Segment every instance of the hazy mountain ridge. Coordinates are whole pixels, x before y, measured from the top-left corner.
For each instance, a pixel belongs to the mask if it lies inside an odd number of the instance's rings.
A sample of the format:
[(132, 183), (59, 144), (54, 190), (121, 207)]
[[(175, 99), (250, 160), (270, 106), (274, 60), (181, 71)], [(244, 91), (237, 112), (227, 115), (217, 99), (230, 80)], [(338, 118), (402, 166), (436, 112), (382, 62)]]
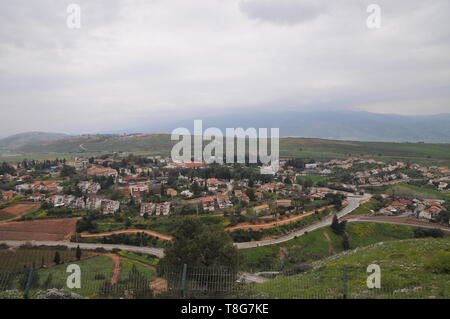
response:
[(32, 144), (47, 143), (69, 138), (72, 136), (66, 134), (58, 133), (36, 132), (26, 132), (24, 133), (17, 134), (0, 139), (0, 149), (16, 150), (26, 145)]
[[(391, 114), (381, 114), (366, 112), (344, 111), (314, 112), (244, 113), (205, 118), (203, 120), (203, 128), (214, 127), (220, 128), (224, 132), (227, 127), (233, 128), (240, 127), (247, 128), (251, 127), (260, 128), (279, 128), (281, 136), (305, 137), (310, 138), (319, 138), (335, 140), (403, 142), (431, 142), (446, 143), (450, 142), (450, 114), (410, 116)], [(170, 132), (174, 127), (185, 127), (192, 130), (193, 119), (156, 128)]]

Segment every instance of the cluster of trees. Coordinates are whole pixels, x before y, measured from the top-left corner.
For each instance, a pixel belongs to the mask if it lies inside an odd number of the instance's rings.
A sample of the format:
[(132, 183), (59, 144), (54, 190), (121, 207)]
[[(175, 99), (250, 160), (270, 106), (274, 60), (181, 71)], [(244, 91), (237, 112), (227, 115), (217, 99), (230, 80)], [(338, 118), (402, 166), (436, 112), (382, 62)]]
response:
[(102, 237), (98, 240), (102, 243), (107, 244), (122, 244), (134, 246), (155, 247), (158, 245), (158, 238), (149, 235), (145, 233), (138, 233), (134, 234), (115, 234), (110, 236)]
[(16, 170), (11, 166), (8, 163), (4, 162), (0, 165), (0, 175), (3, 175), (8, 174), (12, 175), (16, 173)]
[(185, 264), (191, 267), (226, 267), (237, 272), (238, 266), (238, 251), (228, 233), (220, 225), (206, 225), (196, 218), (186, 218), (179, 226), (173, 234), (173, 241), (165, 251), (165, 256), (160, 262), (161, 267), (173, 267), (178, 269)]
[(94, 221), (97, 217), (95, 213), (92, 213), (85, 216), (77, 222), (76, 228), (76, 232), (78, 233), (87, 232), (92, 232), (90, 233), (98, 232), (97, 224)]
[(214, 178), (227, 180), (234, 179), (236, 180), (247, 179), (255, 181), (257, 180), (266, 183), (272, 182), (274, 179), (274, 175), (264, 174), (260, 174), (259, 170), (252, 166), (245, 166), (242, 164), (234, 164), (233, 167), (228, 167), (216, 164), (214, 164), (207, 167), (201, 169), (195, 168), (178, 170), (184, 176), (186, 176), (191, 179), (195, 177), (203, 178), (205, 179), (210, 178)]
[(434, 238), (442, 238), (444, 235), (443, 231), (439, 229), (431, 229), (421, 228), (418, 228), (414, 229), (414, 237), (417, 238), (433, 237)]
[(332, 231), (337, 235), (341, 236), (343, 249), (346, 250), (350, 249), (350, 245), (347, 233), (346, 232), (346, 228), (347, 222), (345, 221), (339, 221), (337, 215), (334, 215), (333, 218), (331, 226)]
[(69, 166), (64, 164), (60, 172), (60, 176), (63, 177), (71, 177), (75, 175), (76, 174), (76, 170), (75, 167)]
[(306, 162), (304, 159), (296, 158), (294, 159), (290, 159), (286, 162), (284, 166), (287, 167), (292, 167), (298, 169), (304, 169), (305, 167)]

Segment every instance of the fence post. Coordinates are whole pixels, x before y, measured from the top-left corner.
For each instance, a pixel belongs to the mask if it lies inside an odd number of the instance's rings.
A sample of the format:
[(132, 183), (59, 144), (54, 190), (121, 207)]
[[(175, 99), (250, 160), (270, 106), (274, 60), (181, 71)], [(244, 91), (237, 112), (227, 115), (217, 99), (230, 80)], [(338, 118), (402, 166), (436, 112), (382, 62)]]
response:
[(187, 264), (183, 264), (182, 274), (181, 283), (180, 291), (181, 293), (181, 297), (184, 298), (185, 294), (186, 282), (187, 268)]
[(343, 270), (343, 274), (342, 272), (343, 278), (343, 289), (342, 293), (343, 295), (343, 299), (347, 299), (348, 291), (348, 271), (346, 267), (344, 265)]
[(32, 279), (33, 281), (34, 269), (34, 264), (30, 269), (28, 274), (26, 283), (24, 293), (24, 299), (29, 299), (29, 291), (31, 287)]

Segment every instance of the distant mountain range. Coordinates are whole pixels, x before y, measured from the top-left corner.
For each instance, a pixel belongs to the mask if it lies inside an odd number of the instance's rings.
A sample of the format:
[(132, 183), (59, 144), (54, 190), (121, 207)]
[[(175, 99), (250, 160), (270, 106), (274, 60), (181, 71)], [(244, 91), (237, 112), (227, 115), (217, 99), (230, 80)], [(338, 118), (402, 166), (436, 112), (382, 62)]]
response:
[[(220, 128), (224, 133), (227, 127), (234, 128), (241, 127), (245, 129), (250, 127), (261, 128), (280, 128), (280, 136), (285, 137), (292, 137), (313, 138), (312, 140), (296, 138), (293, 144), (327, 144), (327, 140), (335, 140), (334, 144), (342, 146), (344, 141), (352, 141), (407, 142), (450, 143), (450, 114), (445, 114), (426, 116), (410, 116), (383, 114), (364, 112), (332, 111), (334, 112), (313, 112), (241, 113), (218, 117), (203, 118), (203, 129), (210, 127)], [(61, 153), (68, 154), (88, 152), (136, 152), (165, 153), (169, 152), (174, 142), (170, 141), (170, 135), (158, 134), (136, 134), (132, 135), (116, 134), (103, 134), (76, 136), (54, 133), (30, 132), (11, 136), (0, 140), (0, 153)], [(164, 131), (169, 134), (176, 127), (187, 127), (193, 134), (193, 117), (192, 119), (158, 126), (138, 128), (127, 132), (157, 132)], [(447, 144), (443, 150), (447, 158)], [(356, 148), (348, 152), (357, 152)]]
[[(362, 141), (413, 142), (427, 142), (450, 143), (450, 114), (442, 114), (422, 116), (410, 116), (390, 114), (380, 114), (367, 112), (347, 111), (332, 111), (322, 112), (279, 112), (269, 113), (263, 112), (239, 113), (222, 116), (203, 118), (203, 128), (214, 127), (220, 128), (224, 132), (226, 127), (233, 128), (239, 127), (246, 128), (252, 127), (259, 128), (280, 128), (280, 135), (284, 137), (298, 137), (317, 138), (337, 140)], [(175, 127), (186, 127), (192, 131), (194, 118), (184, 121), (153, 127), (151, 131), (165, 131), (170, 133)], [(137, 132), (149, 132), (149, 127), (142, 126), (133, 131)]]

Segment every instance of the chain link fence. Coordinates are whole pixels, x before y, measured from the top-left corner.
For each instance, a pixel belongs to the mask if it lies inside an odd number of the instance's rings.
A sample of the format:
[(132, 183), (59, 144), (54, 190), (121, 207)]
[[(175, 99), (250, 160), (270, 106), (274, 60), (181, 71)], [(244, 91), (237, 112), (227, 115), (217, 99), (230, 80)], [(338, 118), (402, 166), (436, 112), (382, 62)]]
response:
[(82, 273), (80, 288), (69, 288), (67, 282), (69, 274), (62, 272), (46, 272), (33, 268), (17, 271), (0, 271), (0, 298), (158, 298), (194, 298), (297, 299), (407, 299), (442, 298), (446, 299), (450, 297), (450, 276), (438, 277), (433, 275), (403, 274), (391, 274), (387, 271), (381, 275), (380, 288), (369, 288), (367, 281), (369, 274), (365, 269), (348, 268), (326, 269), (318, 269), (290, 276), (275, 272), (269, 272), (254, 274), (234, 272), (224, 267), (203, 268), (184, 265), (180, 267), (166, 267), (157, 270), (157, 278), (150, 281), (144, 274), (133, 268), (126, 274), (115, 279), (110, 271), (86, 271)]
[[(118, 254), (90, 251), (84, 251), (82, 256), (77, 256), (75, 250), (61, 247), (45, 248), (29, 248), (23, 247), (19, 249), (2, 249), (0, 256), (0, 299), (11, 298), (96, 298), (101, 299), (134, 298), (205, 298), (310, 299), (373, 299), (377, 298), (396, 299), (418, 299), (429, 298), (446, 299), (450, 298), (450, 273), (415, 272), (411, 269), (404, 269), (399, 266), (390, 269), (382, 268), (377, 278), (366, 267), (303, 268), (287, 271), (267, 271), (254, 273), (242, 272), (225, 267), (194, 267), (189, 265), (169, 266), (156, 265), (153, 260), (140, 255)], [(70, 266), (74, 265), (79, 271), (78, 275)]]

